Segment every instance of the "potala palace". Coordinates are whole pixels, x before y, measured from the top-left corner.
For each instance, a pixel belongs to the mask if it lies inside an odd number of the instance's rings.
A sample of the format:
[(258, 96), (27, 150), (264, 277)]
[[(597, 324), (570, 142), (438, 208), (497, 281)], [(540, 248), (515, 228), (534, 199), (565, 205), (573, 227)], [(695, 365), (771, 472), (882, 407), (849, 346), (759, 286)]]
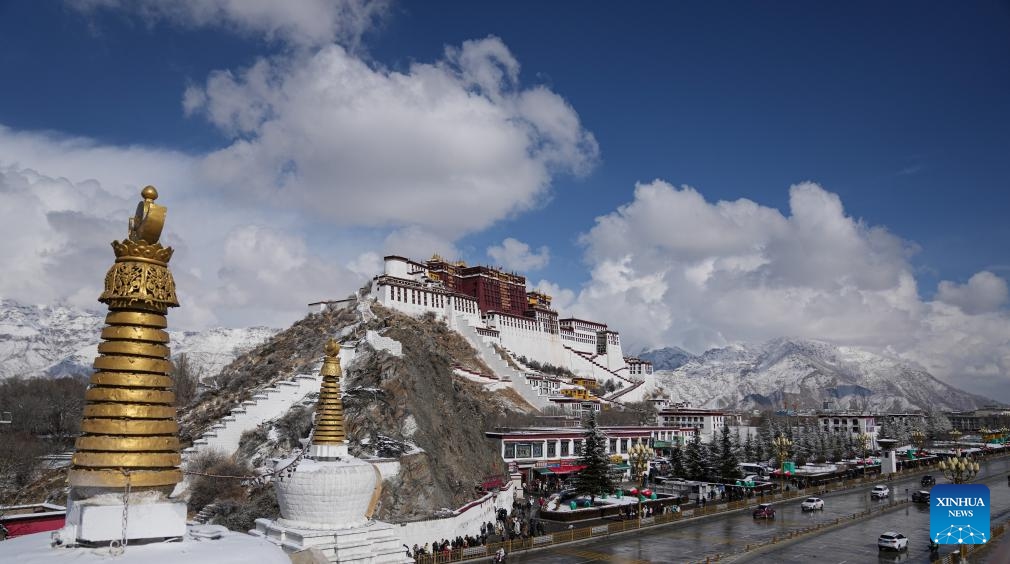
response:
[[(662, 402), (650, 362), (624, 355), (619, 333), (602, 322), (569, 317), (563, 318), (551, 306), (551, 296), (527, 289), (525, 276), (486, 266), (468, 266), (462, 261), (450, 262), (437, 255), (424, 262), (392, 255), (384, 257), (384, 272), (374, 278), (371, 292), (376, 301), (386, 307), (414, 316), (430, 313), (464, 336), (477, 350), (499, 380), (507, 381), (528, 401), (540, 409), (554, 404), (568, 411), (599, 410), (603, 404), (615, 401), (632, 402), (647, 399)], [(566, 378), (525, 369), (523, 359), (561, 368), (575, 376)]]

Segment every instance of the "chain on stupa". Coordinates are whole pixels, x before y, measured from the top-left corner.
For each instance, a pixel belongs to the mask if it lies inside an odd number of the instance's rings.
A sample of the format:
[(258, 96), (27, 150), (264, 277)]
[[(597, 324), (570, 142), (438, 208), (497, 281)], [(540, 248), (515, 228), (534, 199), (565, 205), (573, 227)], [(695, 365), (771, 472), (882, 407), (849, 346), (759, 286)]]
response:
[(321, 388), (316, 411), (313, 444), (318, 445), (336, 445), (345, 443), (346, 439), (340, 388), (341, 369), (339, 356), (340, 346), (335, 340), (330, 339), (325, 348), (325, 357), (320, 373), (322, 377)]
[(129, 238), (111, 243), (117, 259), (105, 277), (105, 288), (99, 299), (109, 310), (98, 348), (99, 353), (85, 398), (81, 436), (77, 439), (69, 479), (70, 486), (80, 488), (121, 488), (170, 490), (182, 479), (180, 449), (175, 411), (166, 315), (168, 308), (178, 306), (174, 281), (167, 266), (174, 249), (158, 244), (167, 209), (154, 203), (158, 196), (156, 188), (148, 185), (141, 193), (143, 199), (130, 223)]

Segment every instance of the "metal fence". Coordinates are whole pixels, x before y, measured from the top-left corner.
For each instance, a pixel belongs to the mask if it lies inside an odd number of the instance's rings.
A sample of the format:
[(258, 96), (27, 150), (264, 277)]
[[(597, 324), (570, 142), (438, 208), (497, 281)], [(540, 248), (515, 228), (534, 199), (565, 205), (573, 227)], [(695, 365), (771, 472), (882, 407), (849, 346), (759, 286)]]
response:
[[(902, 470), (887, 477), (879, 475), (851, 479), (824, 485), (758, 496), (748, 499), (729, 502), (713, 501), (703, 506), (682, 505), (680, 511), (641, 519), (635, 519), (568, 530), (533, 537), (519, 538), (472, 547), (442, 551), (436, 554), (422, 555), (415, 558), (417, 564), (437, 564), (493, 557), (500, 547), (508, 554), (575, 542), (600, 537), (675, 523), (683, 520), (751, 508), (757, 504), (789, 500), (829, 493), (871, 484), (883, 483), (909, 475), (922, 473), (923, 468)], [(895, 500), (896, 491), (892, 491), (892, 497), (887, 505), (836, 519), (835, 521), (793, 531), (783, 536), (776, 536), (768, 540), (747, 545), (742, 549), (727, 553), (710, 556), (704, 562), (716, 562), (731, 555), (737, 555), (818, 531), (869, 515), (905, 505), (909, 500)], [(953, 560), (943, 559), (944, 564), (952, 564)], [(992, 538), (996, 538), (997, 533), (994, 527)], [(999, 526), (999, 534), (1003, 534), (1003, 526)]]

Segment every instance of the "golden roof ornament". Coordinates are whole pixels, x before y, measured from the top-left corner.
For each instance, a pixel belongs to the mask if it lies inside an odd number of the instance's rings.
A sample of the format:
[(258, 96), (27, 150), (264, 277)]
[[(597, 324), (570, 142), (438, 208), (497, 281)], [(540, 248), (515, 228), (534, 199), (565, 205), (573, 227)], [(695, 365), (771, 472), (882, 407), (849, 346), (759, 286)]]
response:
[(174, 281), (167, 265), (174, 250), (159, 243), (167, 209), (154, 203), (158, 196), (154, 186), (146, 186), (141, 193), (143, 199), (130, 223), (129, 238), (111, 243), (117, 258), (105, 277), (105, 289), (98, 300), (109, 307), (90, 384), (86, 393), (81, 436), (77, 439), (69, 479), (70, 485), (85, 495), (123, 488), (160, 490), (168, 494), (182, 478), (180, 449), (174, 402), (166, 313), (169, 307), (179, 306)]
[(316, 445), (338, 445), (346, 443), (346, 438), (340, 388), (341, 369), (339, 356), (340, 346), (334, 339), (330, 339), (326, 345), (324, 361), (320, 371), (322, 378), (321, 387), (315, 417), (315, 428), (312, 443)]

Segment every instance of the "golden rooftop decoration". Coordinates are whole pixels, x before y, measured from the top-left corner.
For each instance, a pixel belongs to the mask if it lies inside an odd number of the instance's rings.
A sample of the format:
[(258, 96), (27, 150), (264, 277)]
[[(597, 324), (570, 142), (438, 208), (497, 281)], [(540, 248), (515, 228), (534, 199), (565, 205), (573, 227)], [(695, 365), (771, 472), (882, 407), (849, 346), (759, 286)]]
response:
[(117, 259), (106, 275), (104, 290), (99, 300), (110, 308), (98, 348), (99, 353), (85, 398), (81, 436), (77, 440), (68, 481), (72, 487), (155, 489), (169, 493), (182, 478), (178, 428), (175, 418), (173, 383), (169, 374), (171, 367), (166, 315), (168, 308), (178, 306), (174, 281), (167, 265), (174, 251), (159, 244), (167, 208), (155, 204), (158, 194), (154, 186), (146, 186), (141, 193), (143, 200), (130, 220), (128, 239), (111, 243)]
[(345, 443), (346, 439), (340, 388), (341, 369), (339, 356), (340, 346), (335, 340), (330, 339), (325, 348), (325, 358), (320, 373), (322, 377), (321, 388), (315, 416), (315, 429), (313, 437), (313, 445), (337, 445)]

